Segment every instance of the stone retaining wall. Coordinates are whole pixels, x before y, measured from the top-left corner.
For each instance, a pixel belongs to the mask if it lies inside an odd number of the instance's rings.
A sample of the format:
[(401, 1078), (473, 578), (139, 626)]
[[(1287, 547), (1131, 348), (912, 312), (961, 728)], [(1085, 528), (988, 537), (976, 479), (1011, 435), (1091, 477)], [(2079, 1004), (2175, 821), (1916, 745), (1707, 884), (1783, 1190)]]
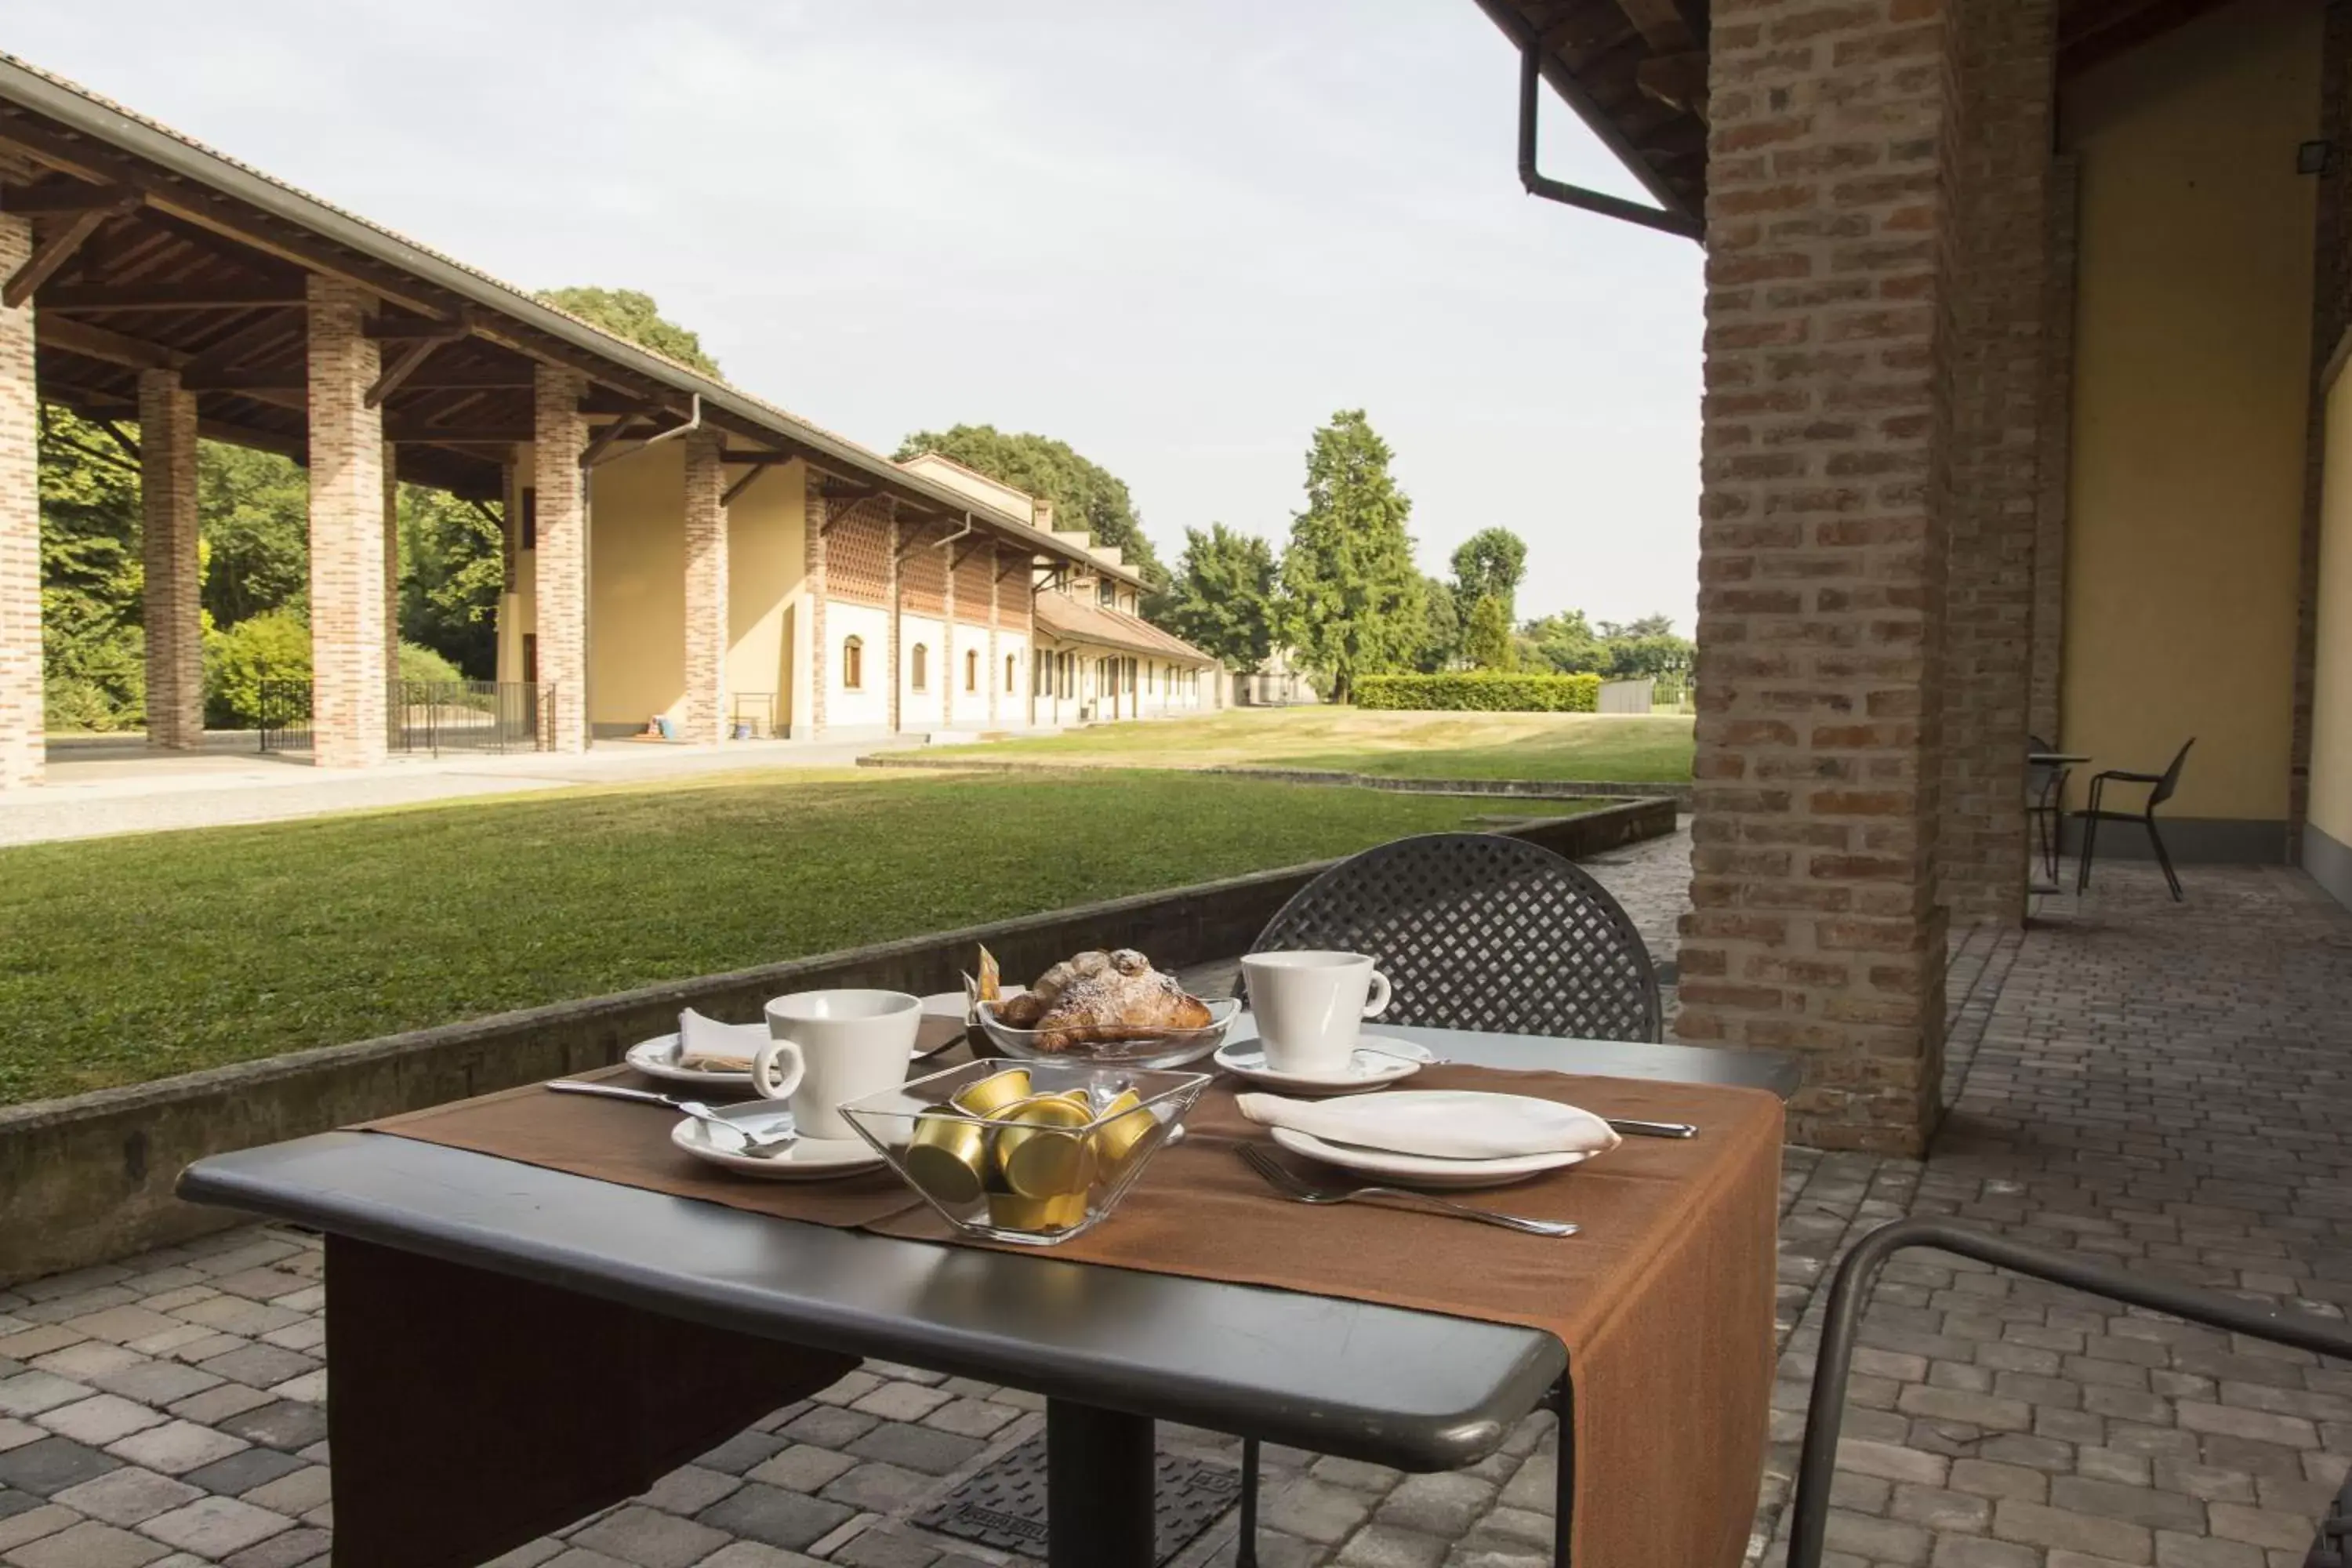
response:
[[(1687, 810), (1692, 790), (1691, 784), (1656, 782), (1460, 779), (1407, 779), (1344, 772), (1215, 765), (1180, 770), (1187, 773), (1244, 778), (1266, 782), (1349, 786), (1407, 793), (1538, 799), (1619, 798), (1670, 800)], [(908, 752), (864, 755), (856, 760), (861, 767), (1011, 773), (1100, 772), (1118, 764), (1080, 764), (932, 757)]]
[[(1081, 948), (1134, 946), (1171, 969), (1242, 952), (1279, 906), (1329, 862), (1322, 862), (505, 1014), (0, 1110), (1, 1284), (96, 1262), (237, 1222), (237, 1215), (180, 1203), (172, 1194), (180, 1170), (205, 1155), (290, 1138), (615, 1062), (630, 1043), (668, 1031), (687, 1005), (725, 1019), (757, 1020), (765, 999), (791, 990), (856, 984), (927, 993), (955, 986), (977, 943), (986, 942), (1012, 975), (1036, 973)], [(1674, 831), (1674, 804), (1656, 799), (1504, 828), (1575, 858)]]

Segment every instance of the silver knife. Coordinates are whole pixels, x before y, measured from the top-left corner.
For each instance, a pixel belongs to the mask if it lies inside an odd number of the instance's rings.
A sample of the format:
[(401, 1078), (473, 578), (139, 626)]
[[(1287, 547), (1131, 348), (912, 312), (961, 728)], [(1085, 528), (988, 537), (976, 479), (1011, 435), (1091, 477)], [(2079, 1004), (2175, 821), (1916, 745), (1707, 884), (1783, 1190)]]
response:
[(1608, 1119), (1608, 1126), (1623, 1135), (1678, 1139), (1686, 1139), (1696, 1136), (1698, 1131), (1695, 1124), (1614, 1119)]

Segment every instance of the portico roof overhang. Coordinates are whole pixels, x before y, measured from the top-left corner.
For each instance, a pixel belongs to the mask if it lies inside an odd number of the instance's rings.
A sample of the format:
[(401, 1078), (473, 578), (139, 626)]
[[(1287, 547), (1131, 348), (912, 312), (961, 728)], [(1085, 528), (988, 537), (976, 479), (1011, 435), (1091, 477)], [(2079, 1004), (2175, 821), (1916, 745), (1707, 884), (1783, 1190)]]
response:
[(0, 209), (37, 215), (34, 259), (0, 287), (35, 306), (42, 396), (101, 419), (133, 415), (141, 370), (174, 369), (196, 395), (203, 435), (304, 458), (308, 441), (305, 288), (311, 273), (356, 282), (383, 302), (372, 331), (383, 341), (383, 374), (373, 390), (402, 478), (485, 500), (501, 496), (508, 447), (533, 437), (533, 372), (541, 364), (571, 367), (588, 377), (587, 416), (604, 427), (603, 450), (673, 427), (695, 413), (730, 437), (730, 461), (803, 460), (838, 493), (886, 496), (916, 513), (963, 520), (1051, 564), (1066, 563), (1142, 586), (1134, 573), (1106, 564), (1023, 520), (898, 468), (884, 457), (721, 382), (606, 332), (483, 273), (331, 205), (21, 61), (0, 54)]

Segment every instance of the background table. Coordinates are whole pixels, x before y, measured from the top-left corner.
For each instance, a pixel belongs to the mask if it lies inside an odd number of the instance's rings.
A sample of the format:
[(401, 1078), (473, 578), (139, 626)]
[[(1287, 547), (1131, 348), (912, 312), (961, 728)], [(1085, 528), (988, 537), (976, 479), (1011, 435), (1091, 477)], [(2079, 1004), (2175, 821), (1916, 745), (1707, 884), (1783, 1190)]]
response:
[[(1366, 1303), (1061, 1261), (1055, 1257), (928, 1244), (798, 1224), (393, 1136), (339, 1131), (204, 1160), (182, 1174), (183, 1197), (267, 1214), (331, 1233), (764, 1338), (890, 1360), (1030, 1390), (1047, 1397), (1052, 1563), (1151, 1562), (1153, 1420), (1161, 1418), (1421, 1472), (1480, 1461), (1560, 1380), (1566, 1357), (1557, 1338), (1533, 1330)], [(1773, 1053), (1383, 1026), (1457, 1062), (1794, 1091), (1794, 1063)]]

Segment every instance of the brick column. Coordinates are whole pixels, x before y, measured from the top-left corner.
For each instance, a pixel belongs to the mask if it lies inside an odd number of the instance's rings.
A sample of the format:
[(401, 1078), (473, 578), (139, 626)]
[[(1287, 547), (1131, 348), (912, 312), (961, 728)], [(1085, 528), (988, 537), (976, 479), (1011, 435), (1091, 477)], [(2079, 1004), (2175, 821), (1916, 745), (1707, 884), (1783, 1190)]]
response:
[(399, 679), (400, 616), (399, 583), (401, 556), (398, 526), (398, 487), (395, 444), (387, 440), (382, 447), (383, 541), (383, 591), (385, 623), (385, 653), (387, 679), (395, 682)]
[(991, 579), (987, 647), (987, 717), (992, 729), (999, 725), (1003, 697), (1002, 654), (1000, 644), (1001, 610), (1001, 552), (992, 545), (988, 552)]
[(957, 645), (957, 589), (953, 546), (940, 548), (944, 578), (942, 629), (942, 657), (945, 677), (942, 691), (941, 725), (952, 729), (955, 719), (955, 702), (961, 678)]
[(143, 608), (148, 743), (162, 749), (196, 749), (203, 744), (204, 706), (198, 507), (196, 494), (196, 398), (183, 389), (176, 371), (149, 369), (139, 375), (140, 462), (142, 519)]
[(2053, 159), (2049, 171), (2042, 371), (2036, 480), (2033, 607), (2028, 707), (2029, 731), (2063, 748), (2062, 692), (2066, 547), (2071, 458), (2075, 294), (2078, 252), (2079, 155), (2066, 153)]
[(380, 409), (365, 405), (364, 394), (381, 369), (378, 346), (364, 331), (371, 298), (352, 284), (314, 275), (310, 279), (308, 363), (310, 575), (315, 763), (322, 767), (366, 766), (383, 762), (387, 749), (383, 442)]
[(2054, 89), (2055, 0), (1965, 0), (1955, 41), (1964, 134), (1950, 175), (1954, 206), (1950, 421), (1940, 887), (1954, 922), (2022, 925), (2028, 868), (2024, 766), (2032, 686), (2042, 400), (2046, 389), (2050, 164)]
[[(35, 364), (35, 310), (30, 303), (15, 309), (0, 308), (0, 789), (39, 784), (43, 776), (45, 753), (37, 449), (38, 397)], [(31, 255), (34, 238), (28, 216), (0, 213), (0, 276), (12, 275)]]
[(539, 684), (555, 689), (551, 749), (562, 753), (584, 751), (589, 737), (587, 614), (588, 525), (585, 477), (580, 461), (586, 441), (586, 426), (578, 407), (587, 384), (580, 372), (542, 364), (535, 370), (533, 472), (535, 532), (534, 588)]
[[(804, 533), (805, 600), (809, 623), (811, 712), (805, 717), (808, 735), (822, 735), (826, 725), (826, 695), (829, 678), (829, 650), (826, 628), (826, 543), (824, 530), (829, 520), (828, 506), (814, 472), (805, 479)], [(803, 717), (795, 713), (793, 727), (796, 734), (801, 731)]]
[(1711, 135), (1692, 908), (1682, 922), (1680, 1037), (1687, 1041), (1790, 1049), (1802, 1056), (1806, 1082), (1790, 1107), (1790, 1139), (1817, 1146), (1919, 1151), (1935, 1119), (1940, 1071), (1944, 922), (1934, 899), (1939, 746), (1938, 650), (1945, 567), (1939, 452), (1950, 219), (1937, 150), (1958, 137), (1943, 22), (1954, 0), (1870, 0), (1796, 16), (1769, 0), (1718, 0), (1710, 50)]
[(893, 733), (899, 731), (901, 721), (900, 664), (902, 656), (901, 584), (899, 552), (902, 528), (892, 504), (886, 533), (887, 555), (886, 591), (888, 620), (884, 669), (887, 695), (887, 726)]
[(726, 663), (730, 642), (728, 515), (722, 502), (725, 481), (720, 460), (724, 438), (716, 431), (701, 430), (686, 437), (684, 498), (685, 571), (685, 700), (681, 735), (689, 742), (715, 744), (724, 737), (726, 723)]

